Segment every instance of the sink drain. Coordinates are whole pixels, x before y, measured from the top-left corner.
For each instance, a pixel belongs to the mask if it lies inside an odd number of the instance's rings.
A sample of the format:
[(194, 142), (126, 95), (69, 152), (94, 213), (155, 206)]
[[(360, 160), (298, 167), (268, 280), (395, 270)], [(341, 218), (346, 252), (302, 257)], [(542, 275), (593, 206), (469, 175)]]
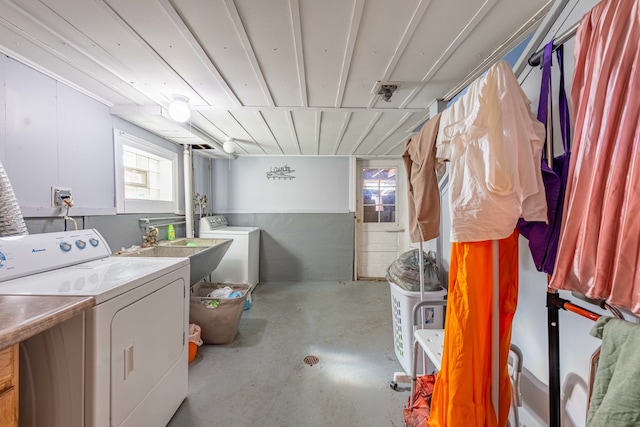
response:
[(312, 366), (318, 363), (319, 362), (319, 358), (315, 356), (311, 355), (304, 358), (304, 363), (308, 365)]

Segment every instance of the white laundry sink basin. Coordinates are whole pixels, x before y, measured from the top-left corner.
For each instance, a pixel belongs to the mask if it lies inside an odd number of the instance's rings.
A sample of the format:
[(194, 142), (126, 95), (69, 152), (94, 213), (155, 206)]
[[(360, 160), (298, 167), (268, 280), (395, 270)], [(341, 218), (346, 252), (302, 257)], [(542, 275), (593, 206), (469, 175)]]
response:
[(207, 275), (216, 268), (227, 251), (233, 240), (231, 239), (179, 239), (174, 241), (165, 241), (156, 246), (145, 248), (140, 248), (135, 250), (118, 252), (116, 256), (141, 257), (172, 257), (189, 258), (190, 262), (190, 284), (193, 285)]

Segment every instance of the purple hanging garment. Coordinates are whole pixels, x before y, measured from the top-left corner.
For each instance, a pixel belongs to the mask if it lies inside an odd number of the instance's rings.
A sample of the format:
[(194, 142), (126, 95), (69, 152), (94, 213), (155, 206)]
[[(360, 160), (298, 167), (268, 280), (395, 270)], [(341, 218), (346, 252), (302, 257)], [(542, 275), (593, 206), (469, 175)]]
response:
[[(537, 269), (550, 275), (553, 271), (557, 253), (569, 164), (570, 148), (569, 144), (570, 134), (570, 122), (568, 104), (565, 92), (564, 81), (563, 52), (563, 46), (559, 46), (556, 51), (560, 71), (559, 108), (560, 122), (564, 153), (556, 157), (551, 154), (552, 166), (548, 166), (547, 144), (549, 144), (553, 154), (553, 139), (547, 138), (543, 152), (541, 168), (546, 195), (548, 218), (548, 224), (537, 222), (530, 222), (520, 219), (516, 227), (521, 234), (529, 240), (529, 247)], [(551, 93), (551, 71), (553, 48), (553, 40), (544, 48), (542, 83), (537, 118), (546, 126), (553, 126), (553, 121), (548, 112)], [(546, 134), (552, 134), (552, 130)]]

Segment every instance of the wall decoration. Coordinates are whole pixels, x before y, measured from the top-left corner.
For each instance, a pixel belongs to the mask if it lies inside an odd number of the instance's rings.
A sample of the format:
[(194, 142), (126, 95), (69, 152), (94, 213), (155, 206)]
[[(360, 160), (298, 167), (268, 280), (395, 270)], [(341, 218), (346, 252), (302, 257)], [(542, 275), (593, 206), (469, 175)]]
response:
[(270, 167), (270, 171), (266, 172), (267, 179), (274, 179), (282, 180), (280, 179), (288, 180), (292, 180), (297, 178), (291, 174), (296, 171), (291, 169), (289, 166), (286, 165), (281, 167)]
[[(295, 160), (289, 156), (240, 156), (234, 160), (218, 159), (213, 161), (213, 188), (200, 191), (209, 194), (213, 194), (210, 204), (215, 207), (215, 213), (342, 213), (349, 212), (350, 180), (350, 158), (346, 156), (295, 156)], [(291, 169), (286, 173), (296, 178), (287, 180), (267, 179), (265, 172), (275, 172), (274, 166), (288, 165)]]

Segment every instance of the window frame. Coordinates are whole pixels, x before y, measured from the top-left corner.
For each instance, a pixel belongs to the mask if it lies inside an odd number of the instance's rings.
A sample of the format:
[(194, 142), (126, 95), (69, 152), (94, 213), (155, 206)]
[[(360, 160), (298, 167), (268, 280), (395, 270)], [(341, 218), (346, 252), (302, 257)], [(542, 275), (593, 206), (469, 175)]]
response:
[[(363, 226), (370, 227), (399, 226), (400, 222), (398, 216), (398, 188), (400, 184), (398, 176), (399, 172), (398, 167), (393, 165), (387, 164), (383, 165), (364, 165), (359, 168), (359, 174), (361, 193), (359, 196), (362, 221)], [(393, 204), (382, 203), (370, 204), (365, 204), (364, 195), (364, 191), (366, 188), (363, 177), (364, 171), (368, 169), (396, 169), (396, 174), (394, 190), (395, 194), (395, 201)], [(371, 207), (369, 206), (381, 207), (383, 211), (385, 206), (393, 206), (394, 210), (393, 212), (394, 221), (380, 221), (381, 214), (377, 212), (378, 222), (369, 222), (365, 221), (365, 207)], [(389, 187), (379, 185), (378, 190)]]
[[(116, 213), (120, 214), (139, 213), (166, 213), (171, 212), (179, 215), (178, 188), (179, 181), (178, 160), (178, 154), (175, 152), (157, 145), (118, 129), (114, 129), (114, 153), (115, 175)], [(128, 199), (125, 197), (124, 160), (124, 145), (149, 153), (151, 155), (163, 158), (171, 162), (172, 178), (172, 200), (168, 201), (133, 199)]]

